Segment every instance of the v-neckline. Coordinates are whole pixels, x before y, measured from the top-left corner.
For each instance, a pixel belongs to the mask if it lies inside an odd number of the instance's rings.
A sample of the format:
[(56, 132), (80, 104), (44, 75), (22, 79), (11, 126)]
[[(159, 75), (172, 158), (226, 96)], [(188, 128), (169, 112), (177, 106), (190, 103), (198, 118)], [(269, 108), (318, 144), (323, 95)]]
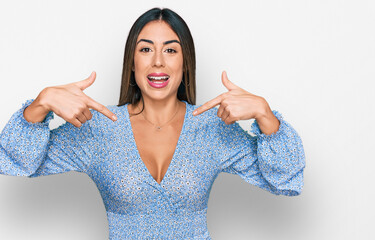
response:
[(182, 127), (173, 155), (166, 172), (163, 177), (160, 183), (157, 182), (152, 175), (142, 159), (139, 152), (135, 139), (130, 119), (130, 115), (128, 109), (128, 104), (125, 105), (126, 115), (129, 126), (130, 132), (130, 139), (134, 149), (135, 149), (136, 155), (136, 159), (140, 161), (140, 163), (141, 167), (145, 170), (147, 177), (155, 184), (157, 184), (160, 188), (166, 180), (165, 180), (168, 175), (172, 171), (170, 167), (173, 167), (176, 156), (179, 152), (180, 147), (182, 139), (185, 134), (185, 128), (187, 123), (188, 113), (188, 104), (186, 101), (182, 100), (185, 104), (186, 105), (184, 118)]

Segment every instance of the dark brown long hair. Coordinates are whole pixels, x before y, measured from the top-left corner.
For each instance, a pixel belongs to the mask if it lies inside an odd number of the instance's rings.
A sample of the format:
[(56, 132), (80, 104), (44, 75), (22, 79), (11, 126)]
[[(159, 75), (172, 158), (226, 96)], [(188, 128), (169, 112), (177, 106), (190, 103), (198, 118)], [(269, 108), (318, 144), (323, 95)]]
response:
[(136, 84), (134, 72), (132, 70), (134, 59), (134, 54), (136, 46), (136, 42), (139, 34), (146, 24), (152, 21), (161, 20), (167, 23), (177, 35), (179, 37), (183, 56), (183, 76), (182, 81), (178, 89), (177, 98), (180, 100), (184, 100), (191, 104), (195, 105), (196, 99), (196, 94), (195, 71), (196, 67), (195, 50), (193, 39), (189, 29), (184, 20), (175, 12), (167, 8), (153, 8), (141, 15), (135, 22), (130, 30), (126, 43), (125, 48), (120, 95), (119, 102), (117, 106), (121, 106), (127, 103), (136, 104), (141, 100), (143, 100), (140, 89)]

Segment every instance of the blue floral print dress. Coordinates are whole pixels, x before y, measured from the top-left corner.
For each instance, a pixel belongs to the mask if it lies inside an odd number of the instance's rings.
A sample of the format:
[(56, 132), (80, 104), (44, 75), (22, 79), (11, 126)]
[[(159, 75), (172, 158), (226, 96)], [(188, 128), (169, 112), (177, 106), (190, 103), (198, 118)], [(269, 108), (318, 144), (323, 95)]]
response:
[(140, 157), (133, 134), (126, 104), (121, 106), (111, 105), (107, 106), (119, 119), (114, 122), (98, 112), (91, 109), (93, 117), (79, 128), (67, 122), (52, 130), (49, 129), (49, 122), (54, 116), (52, 110), (42, 122), (36, 123), (27, 122), (23, 116), (23, 110), (35, 99), (30, 99), (23, 103), (22, 107), (12, 115), (0, 134), (0, 174), (18, 176), (36, 177), (73, 171), (86, 173), (98, 187), (106, 209), (109, 226), (109, 239), (211, 239), (206, 224), (207, 206), (211, 188), (217, 176), (222, 172), (239, 175), (245, 181), (276, 195), (296, 196), (301, 193), (303, 186), (303, 172), (305, 165), (305, 155), (301, 139), (292, 126), (285, 121), (280, 113), (274, 110), (274, 115), (280, 120), (280, 126), (278, 131), (270, 135), (263, 134), (255, 120), (251, 127), (252, 136), (241, 128), (238, 123), (227, 125), (216, 115), (217, 109), (213, 108), (197, 116), (191, 114), (199, 106), (190, 104), (185, 101), (186, 109), (183, 125), (173, 157), (165, 175), (160, 184), (153, 178)]

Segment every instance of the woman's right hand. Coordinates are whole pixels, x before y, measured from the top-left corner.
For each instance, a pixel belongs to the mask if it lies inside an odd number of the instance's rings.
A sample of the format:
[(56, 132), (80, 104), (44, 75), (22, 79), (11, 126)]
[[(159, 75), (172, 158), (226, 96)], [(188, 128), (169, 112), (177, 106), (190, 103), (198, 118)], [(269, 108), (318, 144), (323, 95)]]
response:
[(92, 85), (96, 77), (96, 73), (92, 72), (90, 76), (86, 79), (68, 84), (50, 87), (48, 87), (42, 90), (37, 97), (24, 111), (24, 118), (29, 122), (40, 122), (44, 120), (48, 112), (52, 111), (66, 121), (77, 127), (79, 127), (88, 120), (92, 119), (92, 114), (89, 109), (90, 108), (96, 110), (109, 118), (113, 121), (117, 120), (116, 115), (103, 105), (97, 102), (85, 94), (83, 90)]

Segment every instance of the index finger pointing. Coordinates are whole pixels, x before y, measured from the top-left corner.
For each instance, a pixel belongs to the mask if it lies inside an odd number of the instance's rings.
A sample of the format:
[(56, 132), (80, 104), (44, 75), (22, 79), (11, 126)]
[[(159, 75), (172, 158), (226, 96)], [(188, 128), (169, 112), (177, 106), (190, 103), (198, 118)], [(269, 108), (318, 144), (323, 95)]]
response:
[(103, 105), (90, 98), (91, 97), (87, 96), (89, 100), (89, 102), (88, 106), (93, 109), (101, 113), (113, 121), (115, 121), (117, 120), (117, 116), (113, 113), (107, 108)]
[(196, 109), (193, 113), (194, 116), (196, 116), (216, 106), (220, 104), (222, 99), (222, 96), (220, 95), (215, 98), (207, 102), (201, 106)]

